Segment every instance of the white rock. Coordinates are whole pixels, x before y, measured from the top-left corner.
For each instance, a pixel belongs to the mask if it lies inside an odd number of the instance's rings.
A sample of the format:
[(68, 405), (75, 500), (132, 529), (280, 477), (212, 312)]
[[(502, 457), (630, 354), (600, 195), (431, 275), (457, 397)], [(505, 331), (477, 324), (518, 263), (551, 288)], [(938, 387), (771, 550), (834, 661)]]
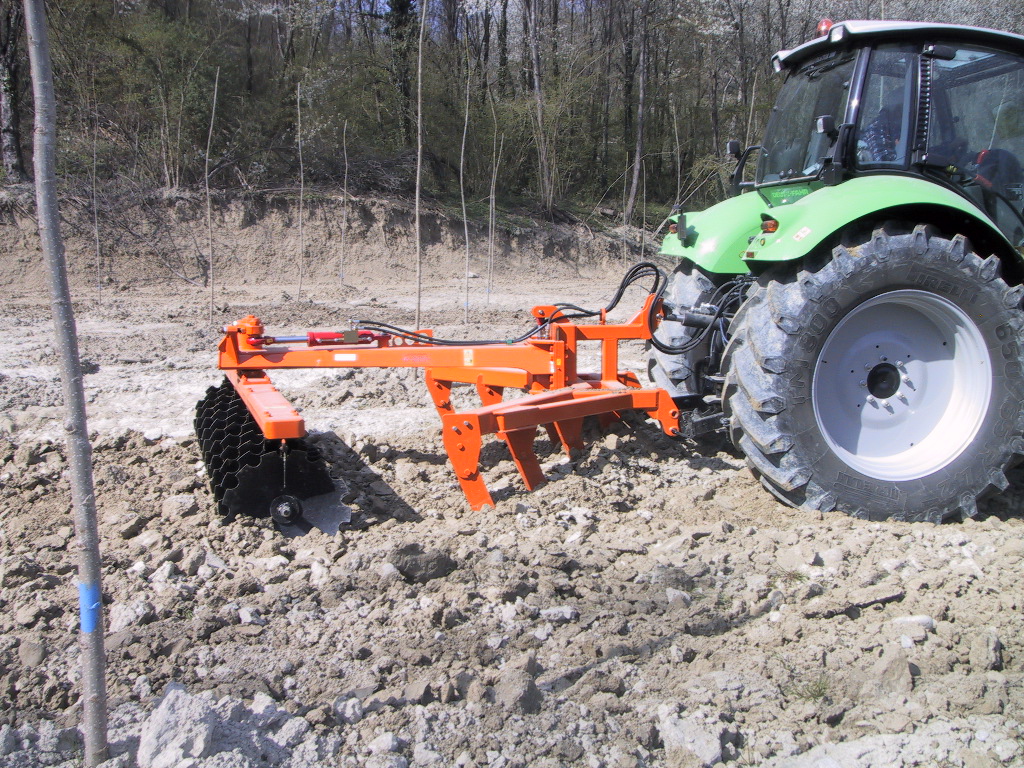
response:
[(163, 517), (171, 519), (176, 519), (192, 515), (197, 513), (199, 509), (198, 504), (195, 498), (192, 494), (175, 494), (164, 499), (161, 509)]
[(205, 565), (205, 552), (199, 548), (192, 548), (182, 560), (180, 564), (180, 568), (185, 575), (191, 577), (196, 576), (201, 568)]
[(305, 734), (310, 730), (311, 726), (307, 720), (301, 717), (293, 717), (284, 722), (271, 737), (274, 742), (285, 749), (290, 749), (297, 745)]
[(540, 617), (545, 620), (557, 623), (563, 623), (573, 621), (577, 619), (579, 615), (578, 611), (575, 607), (569, 606), (556, 606), (543, 609), (540, 612)]
[(658, 729), (665, 746), (666, 756), (672, 764), (687, 764), (695, 756), (703, 766), (711, 766), (721, 761), (723, 757), (720, 734), (702, 722), (695, 716), (682, 717), (669, 711), (663, 711), (658, 721)]
[(180, 575), (176, 565), (170, 561), (165, 561), (157, 568), (149, 578), (149, 581), (154, 584), (165, 584), (171, 580), (175, 576)]
[(1002, 669), (1003, 662), (1002, 655), (1002, 644), (997, 632), (994, 628), (988, 627), (975, 636), (970, 649), (970, 664), (973, 671), (978, 672)]
[(286, 710), (279, 707), (274, 699), (265, 693), (260, 692), (255, 694), (252, 703), (247, 707), (251, 713), (249, 720), (259, 728), (271, 727), (292, 717)]
[(684, 591), (673, 588), (666, 588), (666, 595), (668, 604), (681, 603), (688, 607), (692, 602), (692, 598), (690, 594)]
[(324, 586), (330, 579), (329, 570), (321, 563), (317, 561), (313, 561), (310, 565), (309, 571), (310, 573), (310, 584), (316, 586)]
[(121, 631), (129, 627), (142, 625), (155, 618), (155, 611), (154, 606), (141, 598), (128, 603), (115, 603), (110, 609), (108, 613), (107, 632), (114, 633)]
[(993, 751), (1000, 760), (1005, 763), (1012, 759), (1019, 751), (1020, 747), (1018, 743), (1009, 739), (1002, 739), (993, 746)]
[(140, 699), (144, 700), (152, 697), (153, 693), (149, 678), (145, 675), (139, 675), (135, 680), (132, 686), (133, 693)]
[(17, 750), (19, 745), (19, 740), (16, 732), (9, 724), (2, 724), (0, 727), (0, 756), (5, 756)]
[(401, 743), (395, 735), (389, 732), (385, 732), (374, 739), (368, 744), (368, 748), (372, 754), (376, 754), (393, 753), (399, 751)]
[(138, 768), (173, 768), (188, 758), (202, 758), (210, 755), (217, 718), (209, 704), (201, 698), (188, 695), (180, 685), (171, 685), (159, 706), (151, 713), (142, 726), (137, 756)]
[(554, 626), (550, 623), (545, 623), (533, 632), (533, 636), (542, 642), (543, 642), (550, 638), (554, 631)]
[(260, 614), (258, 610), (253, 608), (244, 607), (238, 610), (239, 621), (243, 624), (257, 624), (262, 623), (260, 620)]
[(396, 754), (388, 753), (381, 755), (373, 755), (367, 759), (365, 764), (366, 768), (408, 768), (408, 762), (406, 758)]
[(212, 569), (220, 569), (224, 570), (228, 569), (226, 562), (220, 557), (210, 550), (206, 550), (205, 555), (205, 565)]
[(892, 624), (897, 626), (902, 625), (916, 625), (921, 627), (928, 631), (933, 631), (935, 627), (935, 621), (931, 616), (925, 615), (908, 615), (898, 617), (892, 620)]
[(416, 765), (428, 766), (442, 764), (443, 758), (441, 754), (433, 750), (421, 743), (417, 743), (414, 747), (413, 752), (413, 763)]
[(833, 547), (820, 552), (820, 557), (824, 566), (830, 568), (837, 568), (845, 562), (848, 553), (841, 547)]
[(339, 697), (334, 703), (332, 708), (336, 719), (340, 722), (351, 724), (355, 724), (361, 720), (364, 712), (361, 701), (357, 698), (350, 698), (344, 699)]

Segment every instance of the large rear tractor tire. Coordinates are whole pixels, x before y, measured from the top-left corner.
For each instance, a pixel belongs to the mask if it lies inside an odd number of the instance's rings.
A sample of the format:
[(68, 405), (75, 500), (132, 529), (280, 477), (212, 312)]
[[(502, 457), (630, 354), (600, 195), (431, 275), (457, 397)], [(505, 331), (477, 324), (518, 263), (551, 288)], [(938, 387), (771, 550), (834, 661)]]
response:
[(892, 234), (893, 226), (876, 230), (867, 241), (848, 248), (839, 245), (828, 258), (809, 259), (796, 274), (765, 273), (734, 322), (727, 354), (724, 407), (732, 439), (762, 483), (780, 499), (793, 506), (826, 511), (834, 508), (860, 518), (939, 522), (955, 514), (974, 516), (978, 500), (1007, 486), (1006, 471), (1024, 451), (1024, 367), (1022, 286), (1011, 287), (999, 277), (999, 259), (978, 257), (962, 236), (946, 239), (920, 225), (911, 232)]
[[(667, 354), (650, 345), (648, 352), (648, 375), (653, 384), (668, 391), (679, 403), (697, 404), (700, 397), (707, 393), (703, 385), (703, 368), (710, 349), (710, 340), (705, 340), (685, 354)], [(671, 275), (665, 292), (664, 303), (666, 311), (689, 310), (712, 300), (716, 291), (716, 284), (713, 279), (690, 262), (683, 262)], [(693, 339), (701, 331), (674, 321), (663, 321), (655, 332), (655, 337), (666, 345), (679, 347)]]

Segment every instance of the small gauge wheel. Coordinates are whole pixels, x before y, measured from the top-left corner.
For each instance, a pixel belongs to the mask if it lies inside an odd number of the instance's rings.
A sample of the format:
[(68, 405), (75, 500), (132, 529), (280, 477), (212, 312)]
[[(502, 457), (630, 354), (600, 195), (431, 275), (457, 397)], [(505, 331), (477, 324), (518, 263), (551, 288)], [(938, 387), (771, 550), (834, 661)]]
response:
[(284, 525), (293, 524), (302, 517), (302, 509), (301, 504), (297, 498), (293, 496), (285, 494), (277, 497), (270, 503), (270, 513), (273, 520), (280, 525)]

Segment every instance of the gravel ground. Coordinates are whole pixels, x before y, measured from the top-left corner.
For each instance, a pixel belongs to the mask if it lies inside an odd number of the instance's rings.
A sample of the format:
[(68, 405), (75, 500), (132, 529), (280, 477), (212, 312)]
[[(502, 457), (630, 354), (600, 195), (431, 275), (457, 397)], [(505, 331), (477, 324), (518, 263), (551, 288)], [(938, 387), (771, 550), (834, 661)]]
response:
[[(1021, 476), (973, 520), (945, 525), (864, 522), (836, 514), (810, 516), (776, 504), (722, 441), (691, 443), (669, 440), (651, 423), (632, 415), (606, 432), (588, 427), (586, 449), (570, 459), (540, 439), (538, 449), (549, 483), (528, 494), (500, 445), (485, 446), (486, 477), (497, 504), (471, 512), (446, 461), (435, 413), (416, 371), (296, 372), (274, 378), (306, 417), (314, 442), (346, 485), (345, 505), (308, 532), (278, 531), (268, 519), (218, 519), (191, 428), (193, 405), (220, 376), (213, 368), (217, 326), (254, 310), (280, 332), (331, 326), (354, 314), (412, 325), (411, 288), (371, 271), (344, 289), (289, 301), (284, 288), (232, 289), (209, 318), (204, 291), (172, 286), (84, 291), (76, 305), (86, 377), (103, 557), (112, 767), (181, 768), (477, 766), (495, 768), (687, 766), (1024, 766), (1024, 596), (1024, 531)], [(46, 301), (29, 289), (14, 293), (0, 324), (0, 767), (80, 765), (77, 611), (70, 503), (59, 431), (61, 401)], [(524, 287), (519, 274), (503, 273), (487, 307), (474, 306), (471, 326), (461, 325), (461, 288), (456, 282), (432, 287), (424, 318), (444, 335), (508, 335), (527, 321), (529, 304), (563, 299), (598, 305), (618, 280), (611, 269), (559, 267)], [(635, 345), (624, 351), (627, 364), (642, 370), (644, 350)]]

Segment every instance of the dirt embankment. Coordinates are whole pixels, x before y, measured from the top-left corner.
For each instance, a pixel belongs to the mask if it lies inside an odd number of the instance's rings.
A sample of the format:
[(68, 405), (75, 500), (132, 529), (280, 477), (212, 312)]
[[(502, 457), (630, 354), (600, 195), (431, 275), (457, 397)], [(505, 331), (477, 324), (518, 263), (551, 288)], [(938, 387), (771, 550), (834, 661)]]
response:
[[(409, 220), (394, 206), (347, 239), (346, 275), (339, 278), (337, 215), (325, 205), (304, 222), (309, 258), (299, 299), (295, 212), (272, 208), (250, 223), (241, 208), (219, 208), (215, 254), (226, 254), (211, 319), (208, 289), (159, 272), (164, 267), (127, 248), (97, 283), (87, 227), (68, 233), (93, 441), (103, 555), (114, 766), (304, 766), (606, 767), (745, 765), (789, 766), (1024, 765), (1024, 610), (1019, 585), (1024, 579), (1020, 481), (964, 524), (867, 523), (835, 514), (811, 517), (775, 504), (725, 444), (672, 441), (635, 416), (602, 433), (590, 426), (586, 450), (571, 458), (538, 440), (547, 485), (528, 494), (500, 444), (487, 444), (483, 456), (496, 507), (470, 512), (445, 458), (431, 401), (415, 371), (294, 372), (276, 379), (303, 412), (318, 448), (345, 483), (349, 523), (288, 537), (265, 520), (217, 518), (191, 429), (194, 402), (220, 377), (212, 368), (217, 326), (253, 311), (282, 333), (337, 325), (356, 314), (409, 326), (415, 306)], [(0, 332), (0, 766), (75, 765), (79, 710), (72, 530), (59, 429), (60, 401), (47, 305), (26, 218), (0, 224), (9, 297)], [(509, 241), (486, 294), (486, 251), (473, 252), (469, 324), (463, 324), (464, 281), (458, 227), (443, 225), (427, 251), (423, 323), (450, 337), (507, 337), (529, 321), (529, 305), (564, 300), (600, 307), (633, 257), (619, 263), (615, 242), (578, 230), (548, 256), (544, 239)], [(200, 207), (193, 202), (173, 230), (201, 254), (205, 226)], [(624, 351), (625, 364), (642, 371), (644, 351), (636, 344)], [(643, 298), (638, 290), (623, 302), (627, 312)]]

